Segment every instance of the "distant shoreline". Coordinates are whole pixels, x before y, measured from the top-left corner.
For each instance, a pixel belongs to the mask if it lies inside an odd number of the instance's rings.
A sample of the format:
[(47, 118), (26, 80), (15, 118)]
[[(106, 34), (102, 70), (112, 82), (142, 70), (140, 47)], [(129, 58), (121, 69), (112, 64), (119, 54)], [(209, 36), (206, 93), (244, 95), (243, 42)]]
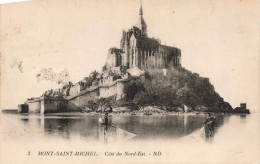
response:
[[(163, 116), (172, 115), (205, 115), (209, 113), (214, 114), (223, 115), (227, 115), (244, 114), (248, 114), (250, 113), (246, 113), (240, 112), (242, 113), (236, 112), (232, 112), (234, 113), (228, 112), (200, 112), (196, 111), (190, 112), (163, 112), (165, 113), (152, 112), (148, 114), (146, 114), (140, 111), (134, 112), (124, 112), (126, 111), (120, 112), (115, 112), (115, 111), (108, 114), (113, 115), (126, 115), (139, 116), (143, 116), (148, 115), (146, 116), (153, 115), (165, 115)], [(43, 114), (47, 116), (64, 115), (101, 115), (105, 113), (106, 112), (57, 112), (55, 113), (49, 113)], [(23, 115), (25, 114), (32, 115), (30, 114), (37, 115), (41, 113), (17, 113), (18, 109), (4, 109), (3, 108), (2, 113), (18, 114), (22, 114)]]

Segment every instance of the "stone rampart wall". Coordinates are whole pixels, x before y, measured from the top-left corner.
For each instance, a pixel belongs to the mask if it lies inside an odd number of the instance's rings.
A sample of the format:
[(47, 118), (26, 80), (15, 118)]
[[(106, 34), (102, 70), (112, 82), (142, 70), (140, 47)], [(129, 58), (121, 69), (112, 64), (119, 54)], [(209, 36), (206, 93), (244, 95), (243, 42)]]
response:
[(29, 108), (28, 112), (31, 113), (40, 113), (41, 105), (41, 101), (39, 100), (31, 100), (27, 101), (27, 103)]
[(68, 106), (68, 101), (62, 98), (43, 98), (41, 101), (41, 114), (52, 113), (63, 112), (67, 112), (70, 110), (66, 107)]
[(95, 100), (99, 98), (106, 98), (112, 96), (116, 96), (117, 101), (125, 96), (124, 91), (124, 83), (128, 80), (124, 79), (118, 79), (111, 84), (109, 85), (103, 85), (96, 87), (88, 88), (81, 92), (77, 95), (75, 95), (67, 97), (66, 98), (68, 101), (68, 108), (74, 110), (78, 110), (81, 108), (82, 108), (87, 105), (90, 100)]

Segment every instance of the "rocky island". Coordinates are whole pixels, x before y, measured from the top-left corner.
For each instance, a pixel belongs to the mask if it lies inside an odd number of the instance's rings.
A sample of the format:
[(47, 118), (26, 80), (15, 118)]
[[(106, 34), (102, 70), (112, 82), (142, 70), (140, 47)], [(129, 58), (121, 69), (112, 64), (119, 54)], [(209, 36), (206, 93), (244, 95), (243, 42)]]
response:
[(190, 112), (194, 111), (205, 112), (244, 113), (249, 113), (245, 105), (241, 105), (241, 107), (233, 109), (229, 103), (224, 101), (222, 97), (215, 91), (213, 86), (208, 78), (201, 77), (197, 74), (185, 69), (181, 64), (181, 50), (176, 47), (162, 45), (160, 40), (157, 38), (148, 37), (147, 26), (143, 17), (143, 10), (141, 5), (139, 13), (139, 18), (136, 25), (135, 25), (127, 31), (123, 31), (120, 43), (120, 48), (110, 48), (107, 54), (107, 60), (102, 72), (93, 71), (89, 76), (74, 84), (70, 82), (58, 89), (46, 91), (42, 96), (28, 99), (25, 104), (18, 105), (18, 112), (23, 113), (40, 113), (71, 112), (75, 111), (88, 112), (95, 112), (104, 111), (108, 105), (113, 106), (114, 111), (120, 112), (124, 111), (133, 112), (141, 111), (162, 113), (169, 112)]

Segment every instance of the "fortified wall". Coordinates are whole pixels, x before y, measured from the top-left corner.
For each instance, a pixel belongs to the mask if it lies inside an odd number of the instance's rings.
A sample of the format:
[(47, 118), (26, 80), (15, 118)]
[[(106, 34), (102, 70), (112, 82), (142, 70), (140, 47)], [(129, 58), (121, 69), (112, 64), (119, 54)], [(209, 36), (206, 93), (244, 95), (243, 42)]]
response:
[(26, 101), (26, 104), (19, 104), (18, 107), (18, 113), (39, 113), (44, 114), (49, 113), (64, 112), (79, 111), (79, 108), (74, 107), (73, 105), (69, 105), (69, 102), (65, 99), (62, 97), (51, 97), (43, 96), (41, 97), (31, 98)]
[(41, 97), (41, 102), (40, 113), (43, 114), (47, 113), (64, 112), (73, 111), (73, 110), (68, 108), (68, 101), (66, 100), (62, 97), (48, 97), (45, 96)]
[(116, 80), (111, 83), (103, 82), (101, 80), (99, 86), (87, 88), (86, 89), (79, 92), (79, 94), (74, 95), (66, 97), (66, 100), (68, 100), (68, 102), (80, 108), (82, 108), (86, 106), (90, 100), (95, 100), (101, 98), (105, 98), (113, 96), (117, 101), (125, 96), (124, 92), (124, 88), (125, 84), (128, 80), (129, 79), (120, 79)]
[(27, 99), (28, 109), (29, 109), (28, 112), (31, 113), (40, 113), (41, 105), (41, 98), (39, 97), (34, 97), (36, 98), (31, 98)]

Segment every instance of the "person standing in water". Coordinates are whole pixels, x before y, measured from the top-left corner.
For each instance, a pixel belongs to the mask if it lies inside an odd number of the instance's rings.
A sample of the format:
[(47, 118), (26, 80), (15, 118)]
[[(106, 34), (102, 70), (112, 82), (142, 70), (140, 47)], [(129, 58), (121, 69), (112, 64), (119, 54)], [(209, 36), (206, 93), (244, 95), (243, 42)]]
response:
[(113, 111), (111, 104), (110, 106), (109, 104), (106, 110), (105, 109), (106, 112), (104, 118), (106, 126), (107, 124), (108, 126), (108, 113), (114, 112)]
[(107, 127), (108, 123), (108, 112), (106, 112), (104, 116), (104, 123)]
[(204, 123), (204, 125), (206, 137), (213, 137), (214, 135), (214, 130), (216, 122), (216, 117), (211, 116), (210, 112), (209, 114), (208, 112), (208, 116)]
[(107, 135), (108, 126), (109, 122), (108, 117), (108, 112), (112, 112), (113, 111), (111, 105), (108, 105), (108, 108), (104, 116), (104, 123), (105, 127), (104, 130), (104, 134)]
[(107, 134), (108, 126), (108, 113), (106, 112), (104, 116), (104, 127), (105, 125), (104, 130), (104, 136), (108, 135)]

